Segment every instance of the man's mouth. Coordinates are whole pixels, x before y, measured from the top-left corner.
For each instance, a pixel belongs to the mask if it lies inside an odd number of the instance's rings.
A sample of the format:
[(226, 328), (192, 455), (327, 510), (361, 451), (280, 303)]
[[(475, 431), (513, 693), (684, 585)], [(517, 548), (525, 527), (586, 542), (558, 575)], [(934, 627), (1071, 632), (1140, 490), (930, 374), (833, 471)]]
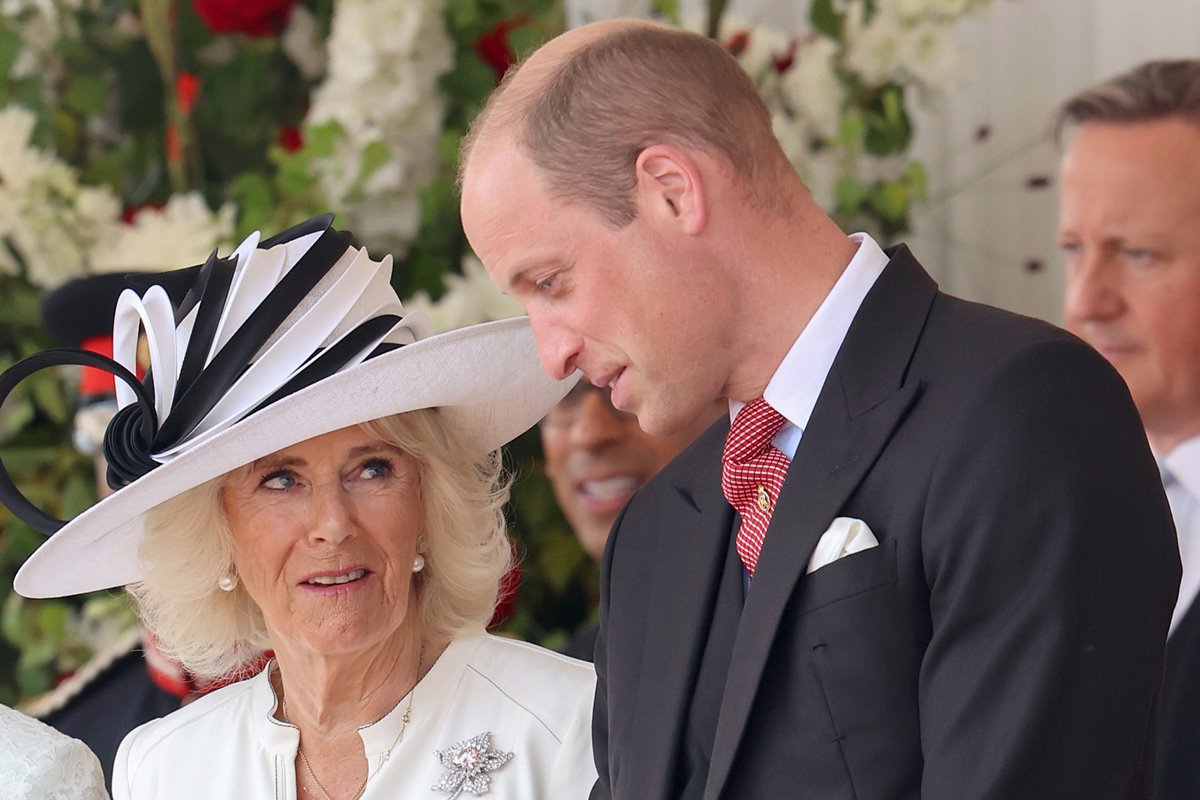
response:
[(602, 479), (586, 480), (580, 483), (580, 492), (586, 497), (597, 500), (605, 500), (630, 495), (640, 486), (640, 481), (632, 475), (621, 475)]

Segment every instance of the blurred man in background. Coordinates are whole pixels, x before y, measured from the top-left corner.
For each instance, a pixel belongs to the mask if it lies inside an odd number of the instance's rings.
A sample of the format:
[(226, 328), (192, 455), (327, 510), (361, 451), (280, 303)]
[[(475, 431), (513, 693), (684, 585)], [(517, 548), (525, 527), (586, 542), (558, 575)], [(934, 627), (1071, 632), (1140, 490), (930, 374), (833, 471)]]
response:
[[(635, 415), (618, 410), (612, 405), (609, 388), (597, 388), (584, 379), (543, 419), (540, 428), (547, 473), (562, 511), (587, 555), (599, 563), (612, 525), (630, 497), (723, 412), (722, 405), (714, 404), (710, 411), (681, 432), (667, 436), (654, 436), (641, 431)], [(562, 651), (576, 658), (592, 660), (598, 626), (592, 623), (580, 630)]]
[(1200, 609), (1195, 599), (1200, 585), (1200, 373), (1200, 60), (1150, 62), (1068, 99), (1060, 111), (1058, 129), (1077, 128), (1062, 160), (1059, 242), (1066, 255), (1065, 325), (1107, 357), (1127, 382), (1160, 466), (1177, 531), (1183, 567), (1182, 582), (1170, 626), (1161, 699), (1154, 798), (1164, 800), (1200, 797)]

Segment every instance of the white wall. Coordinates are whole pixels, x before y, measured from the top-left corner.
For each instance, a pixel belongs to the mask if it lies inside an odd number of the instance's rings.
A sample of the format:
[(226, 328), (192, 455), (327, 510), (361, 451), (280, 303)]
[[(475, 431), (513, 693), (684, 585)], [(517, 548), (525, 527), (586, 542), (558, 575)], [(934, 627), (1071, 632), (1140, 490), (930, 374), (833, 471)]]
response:
[[(1057, 201), (1054, 184), (1060, 151), (1049, 137), (1049, 122), (1059, 102), (1074, 92), (1151, 58), (1200, 57), (1200, 0), (995, 0), (983, 14), (963, 22), (958, 33), (974, 57), (974, 73), (967, 84), (935, 108), (918, 112), (914, 152), (929, 168), (932, 201), (915, 216), (916, 233), (908, 238), (916, 254), (947, 291), (1058, 322), (1062, 297), (1062, 269), (1054, 237)], [(728, 13), (744, 21), (801, 33), (806, 27), (808, 0), (733, 0)], [(575, 20), (645, 13), (650, 0), (567, 0)], [(1038, 177), (1052, 180), (1045, 189), (1030, 189), (1027, 182)], [(679, 0), (683, 10), (703, 8), (704, 0)], [(990, 132), (984, 140), (976, 137), (982, 126)]]
[[(1054, 185), (1038, 191), (1027, 188), (1027, 180), (1040, 175), (1055, 179), (1060, 150), (1047, 133), (1056, 106), (1068, 95), (1151, 58), (1200, 57), (1200, 1), (1184, 0), (998, 0), (981, 16), (964, 22), (959, 33), (972, 51), (976, 69), (970, 84), (946, 100), (940, 109), (921, 115), (915, 152), (930, 168), (934, 202), (919, 215), (913, 245), (945, 290), (1058, 322), (1061, 318), (1062, 268), (1054, 237), (1058, 198)], [(985, 124), (992, 134), (980, 143), (974, 133)], [(1041, 264), (1041, 271), (1028, 271), (1029, 263)]]

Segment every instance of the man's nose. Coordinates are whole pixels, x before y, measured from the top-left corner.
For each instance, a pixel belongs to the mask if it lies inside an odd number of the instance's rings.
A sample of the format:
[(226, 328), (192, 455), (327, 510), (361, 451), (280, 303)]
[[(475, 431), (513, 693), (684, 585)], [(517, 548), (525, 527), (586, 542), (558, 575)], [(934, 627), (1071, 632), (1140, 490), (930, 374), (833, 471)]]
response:
[(1069, 327), (1091, 321), (1110, 320), (1120, 315), (1123, 305), (1114, 267), (1102, 258), (1091, 256), (1081, 256), (1068, 266), (1063, 318)]
[(556, 380), (563, 380), (576, 372), (579, 357), (583, 347), (583, 338), (565, 326), (545, 315), (532, 313), (529, 316), (543, 369), (548, 375)]

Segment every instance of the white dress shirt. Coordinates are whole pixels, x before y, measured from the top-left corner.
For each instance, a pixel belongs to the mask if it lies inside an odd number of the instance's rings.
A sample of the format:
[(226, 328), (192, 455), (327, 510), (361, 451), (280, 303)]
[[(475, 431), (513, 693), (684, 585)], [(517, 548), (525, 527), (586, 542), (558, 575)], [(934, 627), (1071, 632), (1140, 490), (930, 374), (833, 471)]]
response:
[[(794, 456), (801, 438), (838, 351), (862, 302), (890, 260), (869, 234), (855, 233), (849, 237), (859, 245), (855, 255), (780, 364), (764, 391), (764, 399), (787, 419), (787, 423), (773, 439), (773, 444), (790, 459)], [(730, 422), (745, 403), (730, 400)]]
[[(446, 770), (435, 753), (489, 732), (491, 750), (513, 754), (507, 762), (490, 773), (489, 797), (504, 800), (585, 800), (596, 779), (590, 732), (595, 676), (593, 666), (519, 641), (480, 634), (454, 640), (413, 691), (410, 723), (403, 725), (408, 696), (383, 718), (359, 729), (367, 757), (369, 778), (361, 797), (365, 800), (432, 800), (451, 797), (451, 792), (432, 791)], [(270, 666), (254, 678), (221, 689), (165, 717), (136, 728), (122, 743), (114, 765), (113, 792), (115, 800), (162, 798), (177, 800), (233, 798), (240, 800), (295, 800), (299, 730), (275, 718), (276, 699), (269, 678)], [(460, 797), (475, 796), (467, 790)]]
[(67, 736), (13, 709), (0, 705), (0, 796), (6, 800), (107, 800), (103, 774), (99, 760), (82, 742)]
[(1182, 577), (1177, 601), (1170, 625), (1170, 632), (1174, 631), (1200, 591), (1200, 515), (1197, 511), (1200, 500), (1200, 436), (1177, 445), (1167, 456), (1160, 458), (1160, 465), (1164, 470), (1165, 488), (1176, 527), (1182, 564)]

